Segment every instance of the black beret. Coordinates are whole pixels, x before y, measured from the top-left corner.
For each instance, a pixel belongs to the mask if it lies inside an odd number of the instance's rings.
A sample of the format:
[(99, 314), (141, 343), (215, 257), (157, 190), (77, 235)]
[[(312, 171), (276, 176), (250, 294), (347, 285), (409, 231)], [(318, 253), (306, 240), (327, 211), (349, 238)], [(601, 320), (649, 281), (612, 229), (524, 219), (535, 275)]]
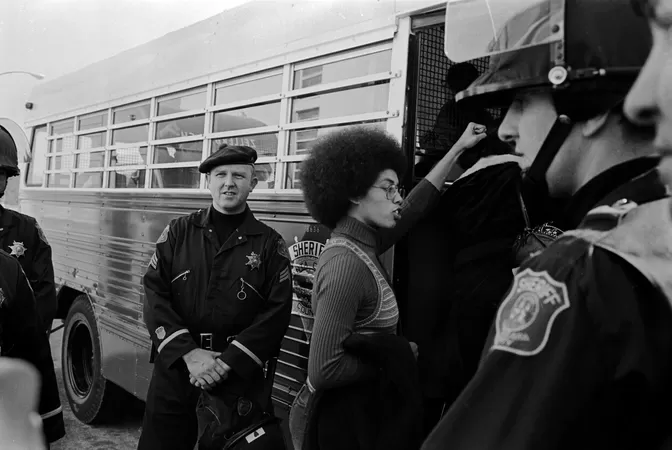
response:
[(199, 172), (204, 173), (208, 173), (214, 168), (223, 165), (246, 164), (253, 165), (257, 159), (257, 153), (253, 148), (246, 146), (229, 146), (226, 144), (222, 144), (216, 151), (199, 165)]

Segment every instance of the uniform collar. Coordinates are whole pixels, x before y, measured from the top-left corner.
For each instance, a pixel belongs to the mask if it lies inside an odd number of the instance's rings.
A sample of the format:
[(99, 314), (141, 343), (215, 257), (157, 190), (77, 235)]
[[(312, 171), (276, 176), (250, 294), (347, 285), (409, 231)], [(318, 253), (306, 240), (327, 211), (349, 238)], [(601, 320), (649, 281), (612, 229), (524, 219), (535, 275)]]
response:
[(571, 198), (563, 216), (563, 229), (568, 230), (577, 228), (590, 210), (601, 205), (610, 205), (619, 200), (626, 199), (639, 203), (644, 203), (664, 197), (666, 192), (665, 187), (659, 179), (656, 168), (660, 161), (660, 157), (642, 157), (619, 164), (606, 170), (588, 182)]
[[(247, 235), (262, 234), (265, 232), (265, 228), (263, 224), (255, 218), (249, 207), (247, 204), (244, 212), (245, 217), (239, 229), (240, 233), (247, 234)], [(206, 209), (199, 210), (193, 217), (192, 222), (202, 228), (209, 228), (213, 226), (212, 217), (212, 211), (213, 207), (212, 205)]]

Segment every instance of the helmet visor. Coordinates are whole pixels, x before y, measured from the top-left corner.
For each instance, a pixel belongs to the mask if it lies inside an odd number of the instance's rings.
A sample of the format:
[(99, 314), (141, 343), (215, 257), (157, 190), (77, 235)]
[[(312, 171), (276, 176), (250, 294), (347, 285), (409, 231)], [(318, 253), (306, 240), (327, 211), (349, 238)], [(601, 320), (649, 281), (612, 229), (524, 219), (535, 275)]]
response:
[(447, 4), (445, 27), (445, 52), (448, 58), (456, 63), (508, 52), (562, 41), (564, 37), (564, 0), (449, 0)]

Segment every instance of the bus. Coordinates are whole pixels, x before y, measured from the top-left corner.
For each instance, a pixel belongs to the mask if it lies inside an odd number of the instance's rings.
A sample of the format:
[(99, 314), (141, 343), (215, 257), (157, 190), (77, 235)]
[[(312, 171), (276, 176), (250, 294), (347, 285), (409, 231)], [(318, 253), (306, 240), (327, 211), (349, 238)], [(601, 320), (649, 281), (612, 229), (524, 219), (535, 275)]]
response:
[[(451, 63), (443, 52), (445, 5), (434, 0), (386, 1), (365, 0), (356, 2), (250, 2), (54, 80), (41, 83), (32, 92), (25, 127), (29, 130), (31, 155), (22, 168), (19, 202), (21, 211), (38, 219), (52, 247), (59, 302), (57, 317), (64, 320), (62, 363), (66, 396), (75, 416), (84, 423), (102, 422), (113, 414), (119, 388), (144, 401), (152, 372), (149, 335), (142, 318), (144, 294), (141, 281), (161, 231), (171, 219), (208, 206), (211, 200), (197, 165), (222, 143), (250, 145), (260, 154), (255, 170), (260, 181), (248, 202), (255, 215), (282, 235), (289, 247), (294, 277), (292, 320), (282, 344), (272, 394), (278, 417), (285, 418), (295, 395), (305, 381), (312, 323), (310, 296), (313, 269), (330, 232), (311, 219), (302, 200), (298, 173), (314, 139), (332, 131), (355, 125), (386, 130), (400, 141), (412, 168), (423, 158), (420, 142), (435, 131), (435, 117), (451, 95), (442, 85)], [(383, 262), (392, 275), (407, 333), (414, 331), (410, 318), (423, 313), (421, 301), (408, 302), (419, 265), (411, 260), (431, 248), (415, 246), (412, 235), (384, 255)], [(418, 180), (418, 171), (410, 170), (402, 183), (407, 190)], [(488, 61), (473, 62), (482, 71)]]

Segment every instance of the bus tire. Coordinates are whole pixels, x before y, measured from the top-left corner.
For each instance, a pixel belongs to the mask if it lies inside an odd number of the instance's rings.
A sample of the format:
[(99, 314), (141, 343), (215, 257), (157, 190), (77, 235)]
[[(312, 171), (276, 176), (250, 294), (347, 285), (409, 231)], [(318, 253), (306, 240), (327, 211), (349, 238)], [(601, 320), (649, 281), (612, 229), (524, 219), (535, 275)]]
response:
[(113, 401), (115, 386), (103, 377), (102, 370), (101, 344), (93, 308), (87, 296), (82, 294), (75, 299), (66, 317), (62, 343), (62, 368), (63, 380), (66, 396), (73, 414), (82, 422), (88, 424), (104, 423), (113, 417), (116, 409)]

